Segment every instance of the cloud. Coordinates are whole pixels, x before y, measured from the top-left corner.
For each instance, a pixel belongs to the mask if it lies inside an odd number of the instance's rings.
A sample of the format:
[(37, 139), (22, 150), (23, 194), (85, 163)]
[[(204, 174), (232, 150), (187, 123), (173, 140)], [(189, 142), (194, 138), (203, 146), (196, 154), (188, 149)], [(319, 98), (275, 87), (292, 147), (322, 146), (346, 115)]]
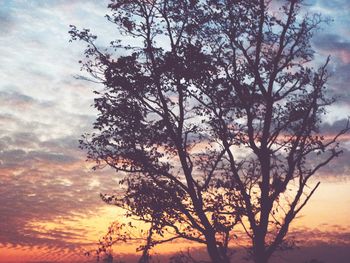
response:
[[(322, 167), (316, 174), (319, 175), (338, 178), (339, 181), (342, 178), (346, 178), (350, 172), (350, 165), (348, 160), (350, 159), (350, 150), (349, 146), (350, 140), (350, 132), (348, 132), (338, 137), (339, 147), (337, 150), (341, 150), (343, 152), (339, 156), (332, 159), (330, 163)], [(330, 140), (334, 138), (337, 134), (347, 126), (348, 119), (343, 118), (338, 120), (334, 120), (331, 122), (324, 122), (319, 126), (320, 135), (324, 136), (325, 143)], [(306, 159), (307, 163), (313, 167), (324, 160), (329, 157), (329, 151), (319, 155), (315, 153), (310, 153)]]
[(316, 53), (317, 61), (324, 63), (325, 56), (331, 55), (331, 60), (328, 66), (328, 69), (331, 74), (328, 84), (330, 95), (338, 98), (338, 104), (349, 104), (350, 98), (348, 90), (350, 64), (350, 32), (347, 26), (350, 22), (349, 14), (350, 10), (350, 2), (346, 0), (327, 1), (325, 0), (317, 0), (313, 1), (309, 1), (311, 11), (317, 12), (324, 16), (334, 20), (329, 23), (325, 23), (321, 25), (321, 29), (315, 35), (312, 40)]
[(343, 38), (339, 35), (329, 33), (327, 34), (320, 34), (313, 40), (315, 47), (322, 51), (323, 53), (327, 54), (327, 53), (332, 55), (338, 59), (344, 64), (349, 64), (350, 62), (350, 41), (346, 39)]
[(331, 244), (343, 246), (350, 246), (350, 231), (349, 226), (347, 227), (342, 226), (330, 223), (331, 224), (324, 224), (318, 228), (313, 228), (303, 227), (296, 229), (291, 230), (289, 234), (298, 240), (298, 244), (305, 247), (318, 245), (321, 244)]
[(320, 127), (320, 132), (323, 134), (331, 135), (335, 135), (345, 128), (347, 125), (348, 121), (349, 120), (344, 118), (344, 119), (337, 120), (332, 123), (324, 122)]
[(350, 82), (350, 76), (348, 73), (350, 69), (350, 36), (342, 36), (338, 34), (330, 33), (320, 33), (314, 38), (313, 43), (315, 48), (323, 57), (331, 55), (331, 60), (328, 66), (328, 70), (330, 73), (330, 78), (328, 79), (329, 95), (338, 99), (337, 103), (349, 104), (350, 96), (348, 91), (348, 87)]
[(337, 12), (341, 11), (346, 12), (346, 11), (350, 11), (350, 5), (349, 1), (345, 0), (335, 0), (331, 1), (323, 0), (319, 0), (315, 2), (317, 3), (317, 4), (329, 10)]
[(0, 37), (5, 35), (12, 31), (14, 29), (15, 25), (15, 20), (11, 6), (11, 4), (5, 1), (2, 1), (0, 4), (0, 26), (2, 30), (0, 32)]
[[(0, 152), (0, 175), (1, 179), (0, 186), (1, 199), (0, 208), (0, 244), (28, 246), (39, 246), (67, 247), (73, 249), (93, 241), (86, 238), (88, 230), (84, 230), (82, 226), (73, 225), (69, 227), (68, 223), (99, 213), (104, 206), (103, 202), (99, 199), (99, 192), (110, 192), (116, 186), (109, 170), (97, 172), (91, 170), (92, 165), (85, 162), (84, 153), (77, 148), (77, 141), (74, 136), (45, 141), (43, 141), (32, 133), (23, 133), (17, 132), (0, 138), (2, 145)], [(57, 227), (48, 229), (35, 222), (56, 222)], [(57, 220), (61, 220), (62, 224), (57, 224)]]
[(349, 71), (350, 73), (350, 64), (335, 64), (332, 70), (332, 74), (330, 79), (329, 80), (329, 87), (330, 95), (333, 96), (337, 99), (337, 103), (339, 103), (344, 104), (349, 106), (350, 104), (350, 93), (347, 91), (349, 90), (350, 76)]
[[(342, 154), (338, 155), (340, 156), (334, 158), (328, 165), (322, 167), (317, 173), (317, 175), (321, 175), (329, 177), (338, 177), (338, 180), (342, 178), (347, 179), (349, 175), (350, 171), (350, 162), (349, 164), (350, 156), (350, 152), (348, 149), (344, 148), (340, 148), (341, 151), (342, 149)], [(315, 154), (316, 155), (310, 155), (308, 159), (309, 163), (319, 163), (321, 159), (322, 160), (319, 156)]]
[(4, 103), (7, 103), (16, 107), (20, 107), (28, 105), (30, 105), (36, 101), (31, 97), (14, 91), (1, 91), (0, 94), (0, 102), (2, 105), (3, 107)]
[[(99, 192), (110, 192), (114, 187), (111, 171), (91, 172), (91, 164), (85, 163), (85, 154), (78, 149), (78, 140), (81, 134), (89, 131), (95, 112), (89, 107), (92, 103), (92, 85), (72, 78), (79, 72), (78, 62), (82, 49), (68, 43), (68, 25), (76, 22), (80, 23), (101, 24), (105, 10), (102, 2), (91, 1), (82, 3), (81, 1), (6, 1), (0, 3), (0, 24), (5, 34), (0, 35), (0, 52), (4, 54), (0, 68), (0, 149), (0, 243), (12, 246), (53, 246), (74, 248), (89, 241), (83, 228), (68, 223), (98, 213), (104, 204), (99, 198)], [(52, 228), (46, 228), (37, 222), (59, 222), (63, 222)]]
[(56, 153), (41, 151), (29, 151), (27, 152), (20, 149), (11, 150), (0, 152), (0, 159), (2, 162), (2, 168), (18, 167), (19, 164), (27, 162), (29, 163), (34, 161), (39, 162), (45, 162), (59, 164), (63, 164), (61, 165), (73, 163), (78, 159), (76, 157), (67, 155), (60, 153)]

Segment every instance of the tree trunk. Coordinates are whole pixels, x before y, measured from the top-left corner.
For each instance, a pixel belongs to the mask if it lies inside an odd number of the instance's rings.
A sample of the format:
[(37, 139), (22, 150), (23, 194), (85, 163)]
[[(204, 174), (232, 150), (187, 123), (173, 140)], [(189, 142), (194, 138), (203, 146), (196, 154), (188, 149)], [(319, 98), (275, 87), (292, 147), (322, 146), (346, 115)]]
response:
[(268, 257), (265, 248), (263, 240), (260, 240), (260, 243), (259, 241), (253, 246), (255, 246), (254, 251), (254, 263), (268, 263)]
[(206, 241), (208, 254), (212, 262), (213, 263), (229, 263), (230, 261), (227, 255), (222, 255), (222, 253), (220, 253), (220, 251), (216, 243), (216, 240), (214, 234), (210, 233), (209, 232), (206, 236)]
[(254, 259), (254, 263), (268, 263), (268, 259), (266, 257), (262, 256), (262, 257), (257, 258), (259, 257), (257, 257)]

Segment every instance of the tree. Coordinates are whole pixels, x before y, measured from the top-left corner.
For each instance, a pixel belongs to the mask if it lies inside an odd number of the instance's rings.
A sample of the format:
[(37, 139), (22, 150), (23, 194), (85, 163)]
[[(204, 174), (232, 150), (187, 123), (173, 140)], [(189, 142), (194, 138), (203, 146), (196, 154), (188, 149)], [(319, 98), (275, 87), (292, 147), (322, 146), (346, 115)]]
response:
[(319, 135), (319, 127), (326, 107), (335, 101), (326, 96), (327, 66), (329, 59), (318, 69), (312, 68), (313, 51), (309, 41), (323, 19), (318, 15), (302, 14), (302, 0), (279, 1), (273, 7), (270, 1), (256, 0), (178, 0), (113, 0), (108, 6), (113, 13), (106, 17), (119, 28), (120, 38), (110, 44), (115, 52), (98, 49), (95, 36), (87, 29), (79, 30), (73, 25), (70, 32), (73, 40), (84, 40), (88, 45), (82, 66), (96, 80), (104, 84), (105, 90), (97, 92), (94, 107), (100, 112), (94, 125), (95, 133), (82, 137), (81, 147), (87, 150), (89, 159), (96, 161), (96, 168), (107, 165), (114, 168), (123, 177), (121, 184), (122, 194), (102, 196), (104, 200), (125, 209), (126, 214), (150, 224), (151, 239), (147, 241), (147, 250), (156, 244), (180, 238), (205, 244), (212, 262), (230, 262), (229, 245), (234, 236), (235, 227), (240, 225), (251, 240), (251, 254), (256, 263), (266, 263), (275, 251), (287, 247), (286, 236), (290, 224), (315, 192), (320, 183), (312, 187), (308, 185), (309, 179), (320, 169), (341, 153), (336, 139), (349, 130), (349, 124), (331, 139)]

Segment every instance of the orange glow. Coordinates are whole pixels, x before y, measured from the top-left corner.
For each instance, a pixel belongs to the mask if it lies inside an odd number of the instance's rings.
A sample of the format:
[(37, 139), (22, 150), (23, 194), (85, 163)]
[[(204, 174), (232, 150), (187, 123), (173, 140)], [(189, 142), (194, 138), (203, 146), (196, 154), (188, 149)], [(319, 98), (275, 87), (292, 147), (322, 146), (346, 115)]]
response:
[[(2, 246), (0, 249), (0, 262), (16, 262), (20, 259), (22, 261), (30, 261), (49, 260), (55, 262), (94, 261), (94, 257), (86, 258), (83, 254), (84, 251), (95, 248), (96, 241), (105, 233), (110, 223), (117, 219), (122, 222), (127, 222), (127, 219), (122, 217), (122, 211), (112, 206), (104, 206), (95, 216), (87, 217), (78, 216), (69, 220), (62, 222), (62, 220), (44, 221), (39, 221), (29, 222), (27, 226), (41, 233), (43, 236), (53, 230), (77, 229), (81, 228), (87, 231), (79, 238), (73, 239), (69, 237), (65, 237), (66, 247), (58, 247), (36, 246), (32, 247), (26, 246)], [(292, 225), (291, 232), (302, 230), (308, 231), (312, 232), (325, 233), (330, 232), (335, 234), (349, 231), (350, 227), (348, 219), (350, 218), (350, 210), (345, 208), (350, 204), (350, 179), (345, 182), (333, 181), (324, 178), (322, 184), (306, 208), (302, 211), (302, 215)], [(178, 241), (161, 245), (153, 250), (154, 253), (168, 254), (189, 248), (205, 248), (196, 244), (183, 241)], [(114, 249), (119, 255), (130, 254), (136, 255), (136, 247), (141, 243), (133, 244), (118, 244)], [(310, 235), (310, 239), (328, 241), (335, 236), (333, 236), (319, 234), (314, 236)]]
[(342, 181), (335, 180), (331, 178), (326, 178), (321, 180), (321, 184), (305, 208), (300, 213), (299, 219), (295, 221), (293, 226), (296, 228), (300, 227), (308, 227), (312, 228), (317, 227), (323, 230), (333, 230), (333, 226), (335, 225), (344, 227), (350, 230), (350, 211), (349, 207), (350, 203), (350, 180)]
[(82, 261), (86, 262), (87, 258), (83, 257), (79, 249), (74, 250), (70, 249), (57, 247), (58, 248), (53, 248), (42, 246), (44, 247), (34, 246), (36, 247), (26, 246), (17, 246), (13, 247), (9, 246), (0, 246), (0, 262), (22, 262), (39, 261), (62, 262), (82, 262)]

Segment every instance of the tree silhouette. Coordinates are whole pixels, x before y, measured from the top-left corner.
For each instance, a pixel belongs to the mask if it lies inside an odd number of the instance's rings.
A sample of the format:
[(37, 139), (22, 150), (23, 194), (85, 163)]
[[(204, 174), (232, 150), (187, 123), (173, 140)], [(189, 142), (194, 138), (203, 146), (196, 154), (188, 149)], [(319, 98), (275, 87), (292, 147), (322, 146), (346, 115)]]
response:
[(82, 65), (95, 80), (104, 84), (104, 90), (96, 92), (95, 107), (99, 113), (94, 125), (95, 133), (84, 135), (80, 146), (87, 150), (89, 159), (96, 161), (96, 167), (112, 166), (122, 177), (120, 194), (103, 196), (104, 200), (125, 209), (126, 214), (151, 225), (147, 249), (157, 244), (181, 238), (205, 244), (210, 258), (215, 263), (230, 262), (229, 245), (234, 236), (235, 226), (241, 226), (251, 241), (251, 256), (256, 263), (266, 263), (276, 249), (286, 248), (285, 238), (290, 224), (311, 197), (319, 185), (309, 186), (309, 179), (320, 169), (341, 153), (336, 139), (349, 130), (349, 124), (332, 138), (319, 135), (319, 126), (326, 107), (335, 101), (326, 96), (327, 66), (329, 59), (318, 70), (311, 67), (313, 55), (310, 39), (323, 19), (318, 15), (304, 14), (301, 0), (280, 1), (274, 4), (261, 0), (178, 0), (113, 0), (109, 5), (112, 14), (107, 16), (108, 20), (116, 25), (120, 33), (119, 39), (112, 41), (110, 49), (102, 50), (96, 45), (96, 37), (88, 29), (80, 30), (71, 25), (72, 40), (84, 40), (88, 45)]

